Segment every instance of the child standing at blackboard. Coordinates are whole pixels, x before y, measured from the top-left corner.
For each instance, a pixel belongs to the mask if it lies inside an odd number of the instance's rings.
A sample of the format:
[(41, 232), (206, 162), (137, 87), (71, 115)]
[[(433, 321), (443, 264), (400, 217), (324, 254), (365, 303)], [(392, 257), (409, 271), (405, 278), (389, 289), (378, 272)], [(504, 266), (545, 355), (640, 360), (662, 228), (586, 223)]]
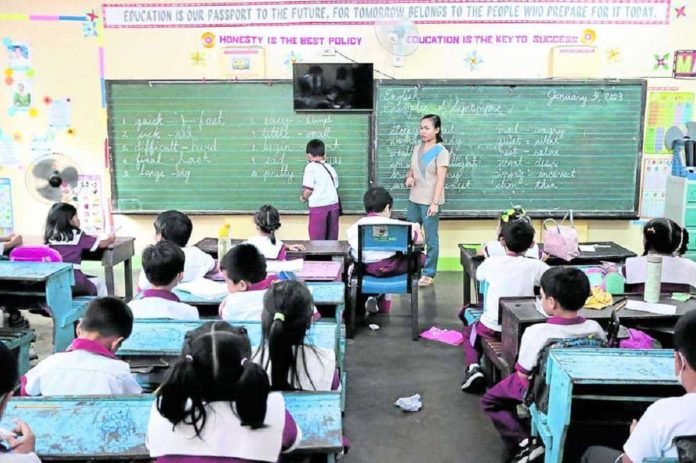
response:
[(309, 236), (311, 240), (337, 240), (339, 227), (339, 200), (337, 191), (339, 184), (337, 174), (333, 167), (325, 162), (325, 145), (321, 140), (313, 139), (308, 142), (306, 149), (306, 156), (308, 163), (304, 170), (303, 181), (303, 191), (300, 197), (301, 201), (307, 201), (309, 206)]

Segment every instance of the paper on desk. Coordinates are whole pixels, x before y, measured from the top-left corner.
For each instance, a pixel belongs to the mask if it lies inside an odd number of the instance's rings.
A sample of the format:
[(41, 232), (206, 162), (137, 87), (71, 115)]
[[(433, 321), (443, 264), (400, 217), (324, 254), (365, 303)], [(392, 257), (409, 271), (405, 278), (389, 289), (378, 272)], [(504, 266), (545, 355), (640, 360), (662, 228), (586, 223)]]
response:
[(595, 250), (596, 250), (594, 245), (579, 245), (579, 250), (582, 252), (595, 252)]
[(628, 300), (625, 308), (630, 310), (634, 310), (662, 315), (676, 315), (677, 306), (673, 305), (656, 303), (649, 303), (644, 301), (634, 300)]
[(291, 272), (298, 272), (303, 270), (304, 266), (304, 259), (293, 259), (291, 260), (282, 261), (278, 260), (269, 260), (266, 262), (267, 268), (267, 272), (272, 273), (278, 273), (282, 271)]
[(226, 296), (229, 292), (225, 283), (213, 281), (209, 279), (200, 278), (189, 282), (182, 283), (177, 286), (177, 289), (187, 292), (193, 295), (209, 299), (217, 299)]
[(542, 314), (545, 318), (549, 318), (550, 317), (544, 310), (541, 302), (541, 298), (540, 297), (536, 297), (534, 301), (534, 304), (537, 311)]

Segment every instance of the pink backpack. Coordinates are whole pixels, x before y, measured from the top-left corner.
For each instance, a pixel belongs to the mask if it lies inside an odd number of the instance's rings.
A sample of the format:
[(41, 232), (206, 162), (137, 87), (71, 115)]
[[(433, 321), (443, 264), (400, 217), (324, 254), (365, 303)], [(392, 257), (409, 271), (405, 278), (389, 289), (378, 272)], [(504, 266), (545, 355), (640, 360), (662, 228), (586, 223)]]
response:
[[(580, 255), (578, 235), (574, 225), (572, 210), (570, 210), (559, 224), (551, 218), (544, 220), (542, 227), (543, 243), (543, 251), (549, 255), (554, 256), (569, 261)], [(563, 224), (568, 214), (570, 217), (570, 227)], [(553, 223), (553, 227), (547, 228), (547, 223)]]
[(661, 347), (657, 341), (643, 331), (630, 328), (628, 330), (630, 337), (619, 342), (619, 347), (627, 349), (652, 349)]
[(10, 261), (21, 262), (62, 262), (62, 257), (59, 252), (47, 246), (23, 246), (15, 248), (11, 251), (9, 257)]

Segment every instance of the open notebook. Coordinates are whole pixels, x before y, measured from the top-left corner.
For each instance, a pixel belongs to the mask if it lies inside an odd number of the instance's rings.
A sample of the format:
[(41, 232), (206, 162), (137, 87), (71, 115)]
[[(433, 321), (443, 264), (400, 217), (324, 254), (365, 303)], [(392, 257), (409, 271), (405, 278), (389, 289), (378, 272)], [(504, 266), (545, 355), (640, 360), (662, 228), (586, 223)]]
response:
[(203, 278), (199, 278), (189, 282), (179, 284), (176, 289), (178, 289), (203, 298), (210, 299), (217, 299), (226, 296), (229, 292), (225, 283)]

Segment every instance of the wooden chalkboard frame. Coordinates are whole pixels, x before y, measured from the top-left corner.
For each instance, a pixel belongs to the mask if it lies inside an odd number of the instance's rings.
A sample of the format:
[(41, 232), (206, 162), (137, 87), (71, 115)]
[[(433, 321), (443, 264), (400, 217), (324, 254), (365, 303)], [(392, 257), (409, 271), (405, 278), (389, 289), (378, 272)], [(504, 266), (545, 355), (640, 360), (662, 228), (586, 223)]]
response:
[[(260, 79), (242, 80), (220, 79), (203, 80), (199, 79), (106, 79), (105, 86), (107, 113), (107, 137), (106, 146), (111, 188), (111, 204), (112, 212), (123, 215), (155, 215), (161, 213), (165, 209), (139, 210), (124, 210), (118, 208), (118, 186), (116, 180), (115, 164), (113, 161), (111, 141), (115, 139), (112, 118), (108, 116), (112, 107), (112, 85), (139, 85), (146, 84), (150, 85), (169, 84), (209, 84), (213, 85), (226, 84), (265, 84), (269, 85), (280, 84), (293, 84), (292, 79)], [(365, 189), (370, 188), (369, 180), (374, 169), (371, 164), (372, 140), (374, 136), (374, 111), (361, 111), (351, 111), (351, 114), (363, 113), (367, 116), (368, 134), (367, 143), (365, 147), (368, 155), (367, 164), (368, 171), (365, 176)], [(253, 215), (254, 211), (237, 209), (223, 210), (181, 210), (189, 215)], [(308, 209), (304, 210), (282, 210), (282, 214), (301, 216), (310, 214)], [(344, 213), (359, 215), (363, 214), (362, 210), (345, 209)], [(344, 113), (347, 111), (323, 111), (321, 113)], [(373, 91), (373, 101), (376, 96)], [(298, 193), (302, 187), (298, 186)], [(307, 111), (298, 111), (302, 114)]]
[[(429, 79), (417, 80), (413, 79), (395, 80), (380, 79), (375, 81), (374, 104), (375, 109), (372, 116), (372, 133), (370, 157), (368, 164), (370, 168), (370, 185), (376, 185), (377, 179), (376, 159), (377, 155), (377, 149), (376, 128), (379, 123), (379, 112), (377, 108), (377, 101), (381, 88), (393, 85), (438, 86), (537, 86), (607, 85), (624, 86), (641, 86), (641, 108), (636, 173), (636, 183), (633, 212), (620, 211), (614, 212), (610, 211), (586, 213), (575, 213), (574, 218), (613, 220), (637, 219), (640, 200), (641, 170), (643, 155), (643, 144), (647, 91), (647, 80), (643, 79), (508, 79), (461, 79), (451, 80)], [(445, 210), (441, 214), (442, 219), (482, 219), (499, 217), (500, 211), (496, 210), (462, 212)], [(534, 218), (562, 218), (567, 210), (528, 210), (528, 214)], [(400, 210), (395, 215), (402, 215)]]

